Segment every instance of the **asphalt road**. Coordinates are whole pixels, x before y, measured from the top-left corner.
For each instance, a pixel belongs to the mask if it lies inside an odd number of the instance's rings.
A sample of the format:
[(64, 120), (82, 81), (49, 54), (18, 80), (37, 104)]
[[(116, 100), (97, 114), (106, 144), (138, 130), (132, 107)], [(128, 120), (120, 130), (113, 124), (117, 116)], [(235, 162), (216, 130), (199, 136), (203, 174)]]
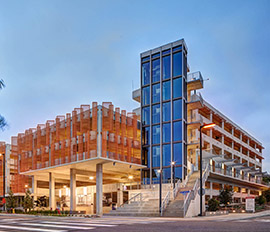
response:
[(143, 232), (170, 231), (177, 232), (175, 231), (196, 232), (201, 231), (205, 232), (218, 231), (228, 231), (232, 232), (237, 231), (249, 232), (254, 231), (259, 232), (263, 231), (270, 232), (270, 216), (252, 219), (228, 221), (225, 219), (216, 219), (216, 218), (204, 220), (163, 218), (141, 218), (119, 217), (106, 217), (93, 219), (77, 218), (61, 218), (57, 219), (53, 218), (43, 218), (37, 217), (31, 218), (27, 217), (1, 216), (0, 219), (0, 231), (22, 231), (59, 232), (79, 231), (116, 232), (126, 231), (133, 232)]

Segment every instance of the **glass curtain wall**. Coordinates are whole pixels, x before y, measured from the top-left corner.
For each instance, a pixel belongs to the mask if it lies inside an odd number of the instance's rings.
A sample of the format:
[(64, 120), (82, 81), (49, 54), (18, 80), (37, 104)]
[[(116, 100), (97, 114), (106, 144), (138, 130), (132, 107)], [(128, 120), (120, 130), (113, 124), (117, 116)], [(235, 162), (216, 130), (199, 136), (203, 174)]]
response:
[(159, 50), (159, 52), (150, 52), (149, 55), (142, 56), (141, 63), (141, 87), (142, 133), (142, 158), (143, 162), (148, 168), (142, 171), (142, 179), (145, 184), (154, 184), (159, 182), (159, 175), (158, 170), (162, 168), (162, 179), (164, 183), (168, 183), (172, 181), (172, 161), (175, 161), (175, 179), (182, 179), (186, 174), (186, 142), (187, 140), (185, 131), (186, 127), (186, 119), (187, 115), (186, 110), (187, 88), (186, 80), (187, 72), (186, 51), (183, 45), (175, 46), (172, 43), (169, 49), (155, 49), (155, 51)]

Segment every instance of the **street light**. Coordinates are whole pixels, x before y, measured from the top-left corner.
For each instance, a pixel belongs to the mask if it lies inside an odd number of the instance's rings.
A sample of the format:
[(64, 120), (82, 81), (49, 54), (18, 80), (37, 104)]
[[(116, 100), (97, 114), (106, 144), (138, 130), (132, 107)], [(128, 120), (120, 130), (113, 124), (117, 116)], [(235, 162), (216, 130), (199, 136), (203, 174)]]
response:
[(172, 161), (171, 164), (172, 173), (173, 181), (173, 189), (175, 189), (175, 166), (176, 162), (174, 161)]
[(204, 129), (208, 129), (212, 128), (217, 125), (214, 123), (209, 123), (211, 124), (207, 124), (200, 126), (200, 212), (199, 216), (202, 216), (202, 198), (203, 194), (202, 187), (202, 130)]
[[(3, 200), (5, 197), (5, 154), (1, 154), (0, 152), (0, 157), (4, 156), (3, 157)], [(3, 205), (4, 210), (5, 208), (3, 203)]]

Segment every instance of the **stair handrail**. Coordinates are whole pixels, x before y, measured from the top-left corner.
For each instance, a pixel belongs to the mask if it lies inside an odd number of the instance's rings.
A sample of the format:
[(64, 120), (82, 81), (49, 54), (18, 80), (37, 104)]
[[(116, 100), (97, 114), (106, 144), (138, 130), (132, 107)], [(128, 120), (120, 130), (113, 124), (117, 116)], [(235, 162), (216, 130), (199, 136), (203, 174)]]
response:
[(120, 205), (119, 207), (123, 207), (126, 203), (127, 204), (133, 200), (134, 200), (139, 197), (139, 200), (141, 203), (142, 199), (142, 193), (139, 193), (135, 195), (127, 201)]
[(168, 191), (163, 201), (162, 200), (161, 209), (161, 216), (162, 216), (164, 211), (168, 205), (170, 200), (171, 191)]
[(181, 179), (179, 179), (176, 184), (174, 189), (173, 190), (173, 199), (175, 199), (180, 188), (182, 183)]
[[(187, 210), (190, 204), (191, 200), (194, 200), (197, 192), (198, 192), (199, 187), (200, 183), (200, 178), (197, 178), (194, 185), (193, 189), (189, 192), (185, 198), (183, 206), (184, 210), (184, 217), (185, 217)], [(209, 163), (207, 163), (206, 167), (203, 173), (202, 180), (203, 184), (206, 181), (210, 171), (209, 168)]]

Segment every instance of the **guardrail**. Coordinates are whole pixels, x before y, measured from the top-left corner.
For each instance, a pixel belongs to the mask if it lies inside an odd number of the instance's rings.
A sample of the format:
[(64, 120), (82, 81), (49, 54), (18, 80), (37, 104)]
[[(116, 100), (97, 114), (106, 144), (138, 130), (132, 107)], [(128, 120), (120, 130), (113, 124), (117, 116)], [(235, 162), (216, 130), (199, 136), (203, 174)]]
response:
[(137, 202), (137, 201), (141, 202), (142, 200), (142, 193), (139, 193), (137, 194), (124, 203), (119, 206), (122, 207), (125, 205), (130, 203), (131, 202)]

